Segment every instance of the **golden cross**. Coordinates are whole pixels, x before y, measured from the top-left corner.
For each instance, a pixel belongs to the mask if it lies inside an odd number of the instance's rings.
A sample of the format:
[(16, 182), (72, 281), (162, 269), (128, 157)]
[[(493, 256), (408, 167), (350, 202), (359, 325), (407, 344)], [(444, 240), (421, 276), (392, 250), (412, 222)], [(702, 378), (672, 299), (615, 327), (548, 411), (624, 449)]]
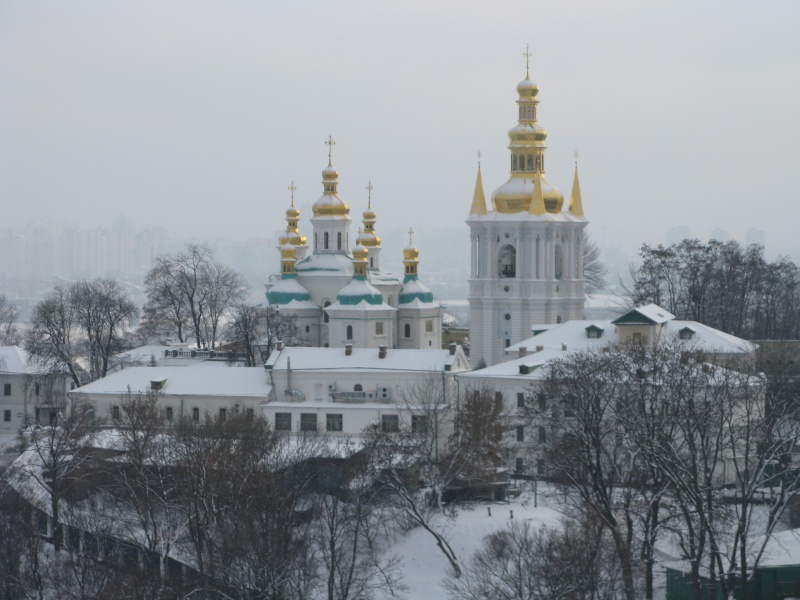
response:
[(374, 188), (371, 183), (371, 181), (368, 181), (368, 183), (365, 189), (367, 189), (368, 193), (368, 208), (371, 209), (371, 192)]
[(294, 191), (297, 189), (293, 181), (293, 179), (287, 189), (289, 189), (291, 193), (291, 206), (294, 207)]
[(530, 77), (529, 76), (529, 60), (531, 56), (531, 54), (529, 51), (529, 46), (530, 45), (526, 44), (526, 50), (523, 54), (523, 55), (526, 59), (526, 78)]
[(574, 152), (574, 156), (576, 167), (578, 162), (579, 153), (576, 149)]
[(477, 151), (478, 164), (480, 167), (481, 162), (482, 154), (480, 150)]
[(412, 228), (409, 228), (408, 232), (409, 236), (409, 246), (412, 246), (413, 244), (413, 236), (414, 232)]
[(329, 135), (328, 139), (324, 142), (329, 148), (328, 154), (329, 160), (329, 164), (331, 161), (332, 147), (336, 145), (336, 143), (332, 137), (332, 135)]

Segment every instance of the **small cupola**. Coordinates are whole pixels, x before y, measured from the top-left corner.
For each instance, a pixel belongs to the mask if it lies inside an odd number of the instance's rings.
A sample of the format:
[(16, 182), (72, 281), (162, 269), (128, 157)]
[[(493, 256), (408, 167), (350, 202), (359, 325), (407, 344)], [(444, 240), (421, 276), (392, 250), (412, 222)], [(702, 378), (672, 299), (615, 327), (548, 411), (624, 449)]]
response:
[(587, 338), (596, 339), (601, 338), (604, 331), (604, 329), (598, 325), (593, 323), (586, 327), (585, 329), (587, 333)]

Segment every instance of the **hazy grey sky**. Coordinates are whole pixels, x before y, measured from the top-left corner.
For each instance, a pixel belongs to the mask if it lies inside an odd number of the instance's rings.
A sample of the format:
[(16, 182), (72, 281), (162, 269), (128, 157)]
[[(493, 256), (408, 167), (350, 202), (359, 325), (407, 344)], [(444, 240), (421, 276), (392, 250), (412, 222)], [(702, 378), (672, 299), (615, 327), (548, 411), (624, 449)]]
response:
[(670, 227), (684, 223), (700, 238), (718, 225), (740, 240), (751, 226), (766, 231), (768, 251), (800, 255), (800, 1), (513, 1), (238, 1), (6, 0), (0, 4), (0, 227), (47, 219), (72, 225), (107, 226), (116, 215), (127, 214), (138, 227), (160, 223), (187, 237), (264, 237), (282, 228), (290, 180), (295, 180), (300, 207), (321, 195), (320, 172), (326, 162), (325, 137), (335, 137), (334, 162), (340, 173), (340, 190), (356, 222), (366, 205), (365, 184), (371, 179), (379, 232), (414, 226), (420, 246), (426, 245), (425, 230), (461, 224), (469, 211), (480, 148), (487, 196), (508, 177), (507, 130), (516, 123), (515, 86), (524, 76), (523, 50), (529, 42), (532, 54), (531, 76), (540, 86), (539, 122), (548, 130), (547, 178), (569, 197), (575, 149), (579, 151), (584, 206), (596, 239), (631, 250), (643, 242), (663, 242)]

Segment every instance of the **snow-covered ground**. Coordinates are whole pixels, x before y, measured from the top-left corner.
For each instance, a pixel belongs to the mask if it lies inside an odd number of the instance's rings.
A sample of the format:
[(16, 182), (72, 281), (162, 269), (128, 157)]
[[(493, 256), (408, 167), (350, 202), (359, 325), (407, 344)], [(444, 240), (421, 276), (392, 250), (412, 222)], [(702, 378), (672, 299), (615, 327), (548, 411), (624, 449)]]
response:
[[(439, 515), (435, 524), (443, 531), (462, 564), (466, 564), (474, 552), (480, 548), (483, 539), (492, 532), (505, 528), (509, 522), (512, 510), (514, 519), (528, 519), (537, 527), (541, 524), (556, 525), (560, 522), (561, 516), (558, 511), (543, 504), (546, 500), (540, 495), (537, 509), (531, 495), (524, 494), (518, 498), (511, 500), (510, 504), (481, 502), (459, 506), (456, 517), (452, 519)], [(444, 600), (447, 596), (441, 584), (446, 575), (448, 562), (429, 533), (419, 527), (398, 539), (388, 552), (401, 558), (408, 600)], [(487, 514), (490, 506), (491, 516)]]
[[(558, 500), (547, 497), (547, 484), (541, 484), (536, 508), (532, 493), (527, 491), (517, 498), (511, 500), (509, 504), (501, 503), (476, 502), (470, 505), (459, 505), (455, 519), (438, 516), (436, 523), (445, 534), (463, 566), (467, 565), (474, 552), (480, 548), (486, 536), (507, 526), (513, 510), (513, 518), (529, 520), (536, 528), (542, 524), (549, 526), (558, 526), (564, 516), (559, 511)], [(446, 600), (447, 596), (442, 584), (448, 569), (448, 562), (429, 533), (419, 527), (398, 538), (387, 553), (397, 555), (402, 561), (403, 579), (407, 589), (406, 600)], [(656, 563), (654, 582), (656, 600), (665, 599), (665, 564)], [(671, 562), (673, 557), (657, 551), (657, 555), (665, 562)], [(491, 516), (487, 513), (490, 506)]]

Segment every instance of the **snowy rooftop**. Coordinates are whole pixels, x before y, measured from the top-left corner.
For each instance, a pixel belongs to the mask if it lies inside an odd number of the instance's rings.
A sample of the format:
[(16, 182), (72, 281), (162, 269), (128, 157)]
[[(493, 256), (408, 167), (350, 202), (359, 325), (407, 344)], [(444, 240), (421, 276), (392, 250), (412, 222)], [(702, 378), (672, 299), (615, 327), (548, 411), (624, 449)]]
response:
[(455, 372), (469, 369), (462, 351), (451, 356), (449, 350), (427, 349), (389, 349), (384, 358), (379, 358), (379, 349), (352, 348), (352, 354), (348, 356), (343, 348), (287, 347), (282, 350), (273, 352), (267, 362), (267, 367), (276, 370), (287, 370), (287, 361), (290, 361), (292, 371), (299, 370), (319, 371), (330, 370), (355, 370), (441, 372), (448, 366)]
[(341, 253), (325, 253), (321, 254), (313, 254), (296, 263), (295, 270), (299, 275), (306, 273), (312, 273), (315, 275), (352, 276), (353, 272), (353, 267), (352, 260), (348, 255)]
[(200, 364), (190, 368), (182, 367), (136, 367), (125, 369), (79, 388), (76, 392), (91, 394), (122, 395), (127, 393), (129, 388), (132, 392), (145, 392), (150, 389), (153, 381), (167, 381), (159, 393), (163, 396), (181, 396), (247, 397), (266, 398), (271, 388), (262, 369), (258, 368), (221, 368)]
[(19, 374), (29, 374), (34, 371), (30, 371), (29, 358), (28, 353), (18, 346), (2, 346), (0, 349), (0, 373)]
[[(546, 349), (561, 350), (565, 344), (568, 351), (577, 351), (594, 348), (599, 348), (623, 341), (618, 339), (617, 327), (610, 318), (606, 320), (579, 320), (569, 321), (508, 347), (505, 352), (516, 353), (522, 346), (533, 352), (537, 346), (542, 346)], [(664, 338), (692, 349), (715, 353), (745, 353), (754, 351), (757, 346), (747, 341), (694, 321), (686, 321), (674, 319), (664, 323), (661, 333)], [(586, 328), (593, 325), (604, 331), (599, 338), (589, 338)], [(688, 328), (695, 332), (690, 339), (680, 339), (680, 330)]]
[[(670, 313), (656, 304), (651, 303), (643, 306), (637, 307), (621, 316), (615, 322), (624, 318), (629, 319), (635, 315), (638, 315), (645, 318), (642, 320), (647, 323), (648, 321), (659, 324), (676, 319), (675, 316)], [(629, 323), (633, 321), (628, 320)]]
[(465, 373), (459, 374), (458, 378), (505, 378), (522, 378), (526, 380), (541, 380), (546, 376), (546, 371), (543, 367), (551, 360), (562, 358), (566, 355), (562, 350), (545, 349), (545, 350), (507, 361), (485, 368)]

